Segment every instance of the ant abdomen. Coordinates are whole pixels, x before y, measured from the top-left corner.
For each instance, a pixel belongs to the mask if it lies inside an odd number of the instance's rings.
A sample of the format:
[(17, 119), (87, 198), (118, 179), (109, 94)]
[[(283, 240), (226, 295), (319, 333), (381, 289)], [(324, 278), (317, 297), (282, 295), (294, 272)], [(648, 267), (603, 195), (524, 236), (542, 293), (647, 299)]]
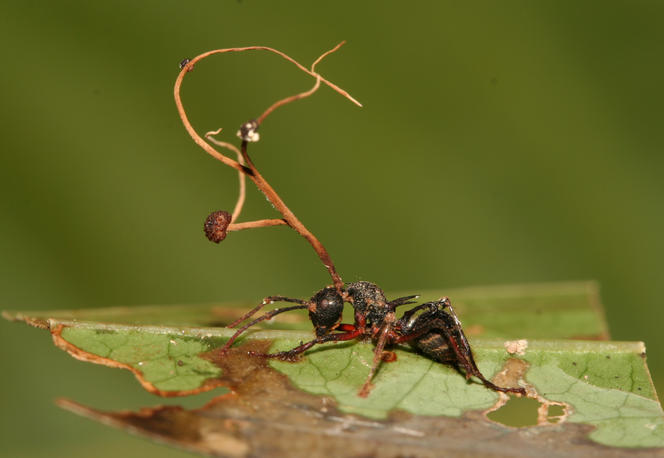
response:
[(338, 326), (342, 318), (344, 303), (343, 297), (339, 293), (334, 287), (326, 287), (315, 294), (311, 299), (309, 305), (309, 316), (315, 328), (316, 336), (322, 336), (327, 334)]
[(432, 359), (438, 362), (445, 363), (456, 362), (456, 357), (454, 352), (450, 347), (446, 338), (439, 332), (433, 331), (435, 332), (430, 332), (417, 339), (410, 341), (410, 345), (419, 352)]

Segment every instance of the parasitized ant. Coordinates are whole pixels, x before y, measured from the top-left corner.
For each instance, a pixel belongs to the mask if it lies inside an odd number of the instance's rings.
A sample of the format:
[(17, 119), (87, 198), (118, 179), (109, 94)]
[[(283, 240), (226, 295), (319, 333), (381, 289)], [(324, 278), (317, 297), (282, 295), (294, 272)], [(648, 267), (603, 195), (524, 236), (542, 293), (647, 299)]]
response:
[[(213, 212), (205, 220), (204, 231), (209, 240), (218, 243), (225, 239), (228, 232), (268, 226), (287, 225), (304, 237), (313, 247), (332, 279), (333, 285), (321, 289), (308, 300), (279, 296), (268, 296), (260, 304), (228, 326), (237, 330), (220, 351), (226, 352), (242, 333), (258, 323), (292, 310), (307, 310), (315, 332), (315, 338), (290, 350), (271, 354), (252, 354), (256, 356), (292, 361), (297, 360), (302, 353), (318, 344), (362, 339), (374, 341), (375, 345), (373, 362), (367, 379), (359, 392), (359, 396), (368, 396), (371, 386), (371, 381), (381, 361), (389, 359), (390, 353), (384, 350), (390, 346), (407, 343), (423, 354), (438, 362), (454, 365), (464, 371), (466, 378), (476, 377), (487, 387), (495, 391), (527, 394), (524, 388), (500, 387), (485, 378), (478, 368), (460, 322), (448, 298), (416, 305), (397, 319), (397, 308), (414, 303), (415, 296), (405, 296), (388, 301), (382, 289), (370, 282), (360, 281), (345, 285), (324, 246), (297, 218), (263, 176), (259, 173), (247, 152), (248, 144), (259, 140), (258, 128), (266, 117), (278, 107), (313, 94), (324, 83), (359, 106), (362, 106), (345, 91), (327, 80), (314, 70), (316, 65), (325, 57), (338, 49), (343, 42), (319, 57), (308, 69), (284, 53), (271, 48), (258, 46), (213, 50), (183, 61), (174, 89), (175, 101), (184, 126), (195, 142), (216, 159), (238, 171), (240, 183), (240, 192), (233, 214), (222, 210)], [(222, 129), (205, 133), (205, 139), (199, 136), (189, 122), (181, 100), (180, 90), (183, 79), (194, 67), (196, 63), (212, 54), (263, 50), (277, 54), (317, 80), (314, 87), (308, 91), (277, 101), (255, 120), (244, 123), (237, 134), (241, 141), (240, 149), (229, 143), (214, 138)], [(281, 215), (281, 219), (267, 219), (237, 223), (245, 198), (245, 177), (249, 177)], [(265, 306), (276, 302), (287, 302), (295, 305), (274, 309), (239, 326), (251, 318)], [(354, 308), (354, 324), (341, 323), (345, 302)], [(212, 144), (237, 153), (237, 161), (219, 152)]]
[[(485, 378), (477, 367), (469, 344), (448, 298), (421, 304), (405, 312), (398, 320), (396, 314), (397, 307), (414, 303), (415, 296), (407, 296), (388, 301), (383, 292), (377, 285), (364, 281), (351, 283), (340, 293), (333, 287), (326, 287), (319, 291), (308, 301), (280, 296), (266, 297), (262, 303), (228, 326), (235, 327), (255, 314), (264, 306), (278, 301), (298, 303), (298, 305), (275, 309), (262, 315), (239, 328), (221, 350), (226, 351), (243, 332), (259, 322), (270, 319), (281, 313), (299, 309), (307, 309), (317, 338), (286, 351), (270, 354), (252, 354), (289, 361), (297, 360), (299, 355), (317, 344), (367, 338), (376, 343), (373, 362), (368, 378), (359, 393), (361, 397), (368, 395), (374, 373), (384, 357), (384, 349), (388, 346), (407, 342), (417, 350), (438, 362), (457, 365), (465, 371), (466, 378), (477, 377), (487, 387), (496, 391), (526, 394), (524, 388), (501, 388)], [(349, 302), (355, 310), (355, 324), (341, 324), (344, 302)]]

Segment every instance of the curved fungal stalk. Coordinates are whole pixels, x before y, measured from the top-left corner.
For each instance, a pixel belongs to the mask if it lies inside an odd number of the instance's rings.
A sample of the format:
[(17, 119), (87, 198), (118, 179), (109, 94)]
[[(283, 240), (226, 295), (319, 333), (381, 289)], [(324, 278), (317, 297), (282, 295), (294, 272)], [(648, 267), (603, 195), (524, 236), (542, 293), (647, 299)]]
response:
[[(232, 214), (232, 221), (236, 221), (242, 210), (246, 196), (246, 177), (244, 172), (238, 170), (239, 184), (239, 192), (237, 201)], [(210, 142), (216, 145), (227, 149), (236, 153), (238, 162), (243, 166), (245, 165), (242, 155), (239, 149), (232, 144), (217, 139), (213, 137), (220, 134), (223, 128), (220, 128), (215, 131), (210, 131), (205, 134), (205, 138)], [(230, 226), (228, 230), (233, 230)], [(233, 224), (229, 225), (233, 227)]]
[[(316, 92), (322, 83), (328, 86), (357, 105), (363, 106), (347, 92), (323, 77), (315, 71), (316, 65), (327, 56), (340, 48), (345, 43), (342, 42), (316, 59), (309, 69), (281, 51), (268, 47), (256, 46), (220, 49), (206, 52), (181, 63), (181, 70), (174, 85), (174, 97), (178, 112), (185, 128), (197, 145), (210, 155), (224, 164), (238, 171), (240, 175), (240, 190), (238, 200), (232, 215), (222, 211), (213, 212), (206, 222), (205, 229), (216, 236), (213, 241), (218, 242), (225, 238), (227, 231), (233, 231), (279, 225), (287, 225), (304, 237), (314, 249), (330, 275), (335, 287), (340, 293), (343, 289), (343, 281), (337, 272), (329, 254), (322, 244), (292, 212), (265, 178), (258, 171), (247, 151), (248, 143), (259, 139), (257, 130), (265, 119), (278, 108), (292, 102), (309, 96)], [(204, 134), (207, 141), (196, 132), (188, 118), (182, 102), (180, 93), (184, 78), (194, 67), (196, 63), (212, 55), (233, 52), (245, 52), (255, 50), (267, 51), (278, 55), (316, 79), (315, 85), (307, 91), (279, 100), (266, 109), (259, 117), (242, 125), (238, 134), (242, 141), (239, 150), (232, 144), (218, 140), (212, 136), (219, 133), (222, 129)], [(236, 222), (243, 207), (245, 194), (244, 177), (249, 177), (281, 215), (282, 219), (266, 219), (241, 223)], [(211, 144), (237, 153), (238, 159), (232, 159), (218, 150)]]

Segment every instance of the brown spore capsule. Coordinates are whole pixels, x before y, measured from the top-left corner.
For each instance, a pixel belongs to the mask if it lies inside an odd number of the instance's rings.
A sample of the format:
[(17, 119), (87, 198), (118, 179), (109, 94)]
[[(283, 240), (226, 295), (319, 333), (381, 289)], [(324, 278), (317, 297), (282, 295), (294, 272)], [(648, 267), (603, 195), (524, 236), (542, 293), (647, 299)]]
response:
[(207, 238), (214, 243), (218, 243), (222, 241), (226, 238), (228, 225), (231, 223), (232, 216), (226, 211), (221, 210), (219, 211), (215, 211), (209, 214), (204, 223), (204, 232)]

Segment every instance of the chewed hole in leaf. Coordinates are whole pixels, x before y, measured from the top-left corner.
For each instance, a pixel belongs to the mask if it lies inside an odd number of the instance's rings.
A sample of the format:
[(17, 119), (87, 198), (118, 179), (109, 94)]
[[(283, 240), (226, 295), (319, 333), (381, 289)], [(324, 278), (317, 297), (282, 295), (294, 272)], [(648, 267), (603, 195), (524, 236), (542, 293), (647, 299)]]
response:
[(524, 427), (543, 426), (552, 425), (566, 421), (570, 413), (569, 405), (562, 403), (548, 400), (537, 393), (531, 391), (528, 398), (514, 397), (509, 397), (502, 395), (498, 402), (490, 409), (485, 412), (486, 418), (491, 421), (497, 423), (507, 426), (520, 428)]
[(538, 423), (538, 411), (542, 404), (538, 400), (529, 398), (521, 398), (511, 397), (503, 406), (498, 409), (487, 414), (487, 416), (490, 420), (507, 426), (516, 427), (521, 427), (536, 426)]
[(560, 405), (548, 405), (548, 421), (551, 423), (556, 423), (560, 422), (566, 413), (564, 407)]

